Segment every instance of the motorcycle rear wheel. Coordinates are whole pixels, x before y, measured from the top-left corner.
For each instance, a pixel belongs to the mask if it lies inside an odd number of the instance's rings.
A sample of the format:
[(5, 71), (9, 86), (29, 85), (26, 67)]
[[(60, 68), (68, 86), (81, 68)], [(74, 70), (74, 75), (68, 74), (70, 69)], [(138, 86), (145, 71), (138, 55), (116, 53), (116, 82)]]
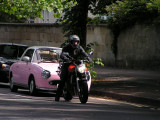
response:
[(81, 103), (84, 104), (88, 101), (88, 86), (87, 81), (84, 81), (80, 83), (80, 89), (79, 98)]

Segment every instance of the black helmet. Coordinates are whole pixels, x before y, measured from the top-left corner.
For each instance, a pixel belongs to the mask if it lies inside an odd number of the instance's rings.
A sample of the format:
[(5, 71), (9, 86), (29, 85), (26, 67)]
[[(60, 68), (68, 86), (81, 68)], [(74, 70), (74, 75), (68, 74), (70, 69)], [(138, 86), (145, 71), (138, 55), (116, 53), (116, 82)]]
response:
[(70, 44), (74, 47), (76, 47), (74, 44), (75, 41), (79, 43), (78, 44), (80, 43), (80, 38), (76, 35), (71, 35), (70, 38)]
[(70, 42), (71, 44), (73, 40), (74, 41), (80, 42), (80, 38), (76, 35), (71, 35), (70, 38)]

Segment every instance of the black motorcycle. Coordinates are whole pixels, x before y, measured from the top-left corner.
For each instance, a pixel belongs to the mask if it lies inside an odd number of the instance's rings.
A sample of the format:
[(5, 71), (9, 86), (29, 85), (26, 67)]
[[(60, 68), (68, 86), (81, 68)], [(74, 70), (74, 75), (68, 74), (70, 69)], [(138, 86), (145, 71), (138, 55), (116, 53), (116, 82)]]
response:
[[(68, 55), (70, 54), (66, 53), (65, 54), (69, 59), (70, 57), (70, 60), (69, 64), (70, 64), (68, 68), (68, 75), (67, 79), (68, 78), (65, 83), (65, 85), (63, 91), (63, 96), (66, 101), (70, 101), (73, 97), (73, 96), (78, 95), (81, 103), (86, 103), (88, 100), (88, 95), (90, 91), (91, 83), (91, 76), (89, 71), (88, 71), (85, 63), (90, 62), (87, 60), (75, 60), (71, 57)], [(64, 62), (60, 62), (59, 70), (59, 74), (60, 76), (61, 66), (63, 63), (64, 65)]]

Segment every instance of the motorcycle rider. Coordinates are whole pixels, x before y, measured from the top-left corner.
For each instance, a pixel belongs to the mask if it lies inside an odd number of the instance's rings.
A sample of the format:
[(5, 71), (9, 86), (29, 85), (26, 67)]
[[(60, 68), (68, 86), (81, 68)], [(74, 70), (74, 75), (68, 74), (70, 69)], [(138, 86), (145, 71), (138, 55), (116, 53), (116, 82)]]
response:
[(80, 40), (78, 36), (76, 35), (71, 35), (70, 37), (69, 44), (67, 44), (67, 45), (63, 47), (62, 52), (60, 56), (61, 59), (65, 62), (66, 62), (68, 63), (65, 63), (62, 65), (61, 69), (61, 73), (60, 78), (61, 80), (59, 85), (57, 91), (55, 98), (55, 101), (59, 101), (60, 97), (61, 96), (63, 92), (63, 88), (65, 83), (65, 80), (67, 80), (68, 71), (69, 63), (67, 62), (71, 61), (69, 60), (70, 59), (65, 56), (67, 55), (64, 55), (64, 52), (68, 52), (70, 56), (76, 60), (78, 60), (78, 59), (82, 54), (85, 58), (86, 56), (90, 63), (91, 61), (92, 63), (92, 60), (84, 50), (79, 44), (80, 44)]

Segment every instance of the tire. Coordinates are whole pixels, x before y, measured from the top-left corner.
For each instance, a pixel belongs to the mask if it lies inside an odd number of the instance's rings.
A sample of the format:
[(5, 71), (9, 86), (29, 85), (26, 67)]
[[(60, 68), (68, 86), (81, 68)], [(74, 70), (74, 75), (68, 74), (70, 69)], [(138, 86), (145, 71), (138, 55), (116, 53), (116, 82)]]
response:
[(81, 103), (84, 104), (88, 101), (88, 86), (87, 81), (82, 81), (80, 84), (80, 89), (79, 98)]
[(65, 81), (65, 85), (63, 91), (63, 96), (66, 101), (68, 101), (72, 100), (73, 96), (72, 98), (72, 95), (67, 88), (67, 83)]
[(15, 84), (14, 86), (13, 77), (14, 76), (11, 76), (10, 81), (10, 88), (11, 92), (17, 92), (18, 88)]
[(34, 78), (31, 78), (30, 82), (29, 83), (29, 91), (30, 95), (36, 95), (37, 92)]

